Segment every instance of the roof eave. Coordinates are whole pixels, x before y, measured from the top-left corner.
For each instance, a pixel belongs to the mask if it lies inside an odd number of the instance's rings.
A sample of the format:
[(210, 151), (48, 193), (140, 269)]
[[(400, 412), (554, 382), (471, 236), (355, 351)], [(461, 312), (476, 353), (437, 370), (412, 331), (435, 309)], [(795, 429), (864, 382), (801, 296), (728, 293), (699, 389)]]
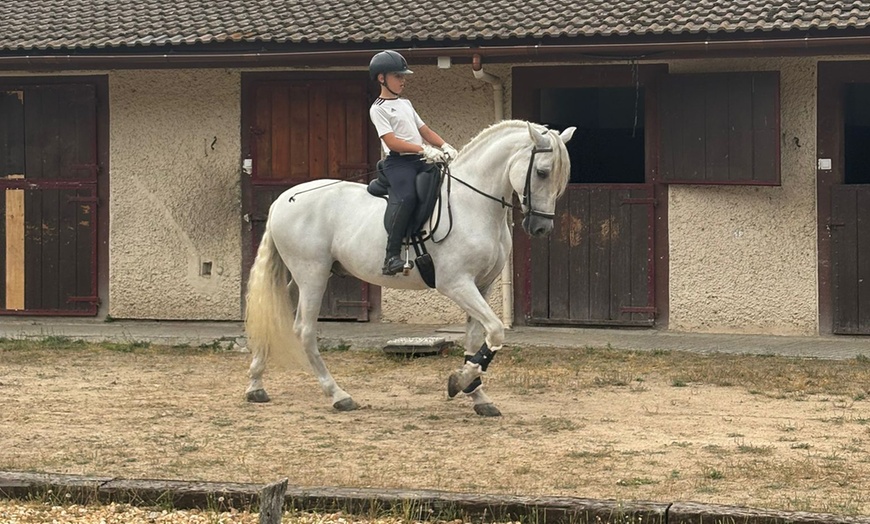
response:
[(492, 62), (546, 62), (583, 59), (613, 60), (618, 59), (659, 60), (667, 58), (682, 58), (748, 56), (781, 56), (866, 53), (870, 40), (870, 32), (819, 31), (799, 35), (781, 32), (662, 35), (634, 37), (562, 38), (543, 41), (512, 40), (403, 42), (336, 45), (332, 44), (235, 46), (216, 44), (202, 44), (198, 46), (157, 46), (64, 50), (0, 51), (0, 70), (50, 70), (200, 68), (326, 67), (365, 66), (374, 51), (389, 48), (400, 51), (412, 62), (426, 62), (440, 56), (449, 56), (462, 62), (478, 55)]

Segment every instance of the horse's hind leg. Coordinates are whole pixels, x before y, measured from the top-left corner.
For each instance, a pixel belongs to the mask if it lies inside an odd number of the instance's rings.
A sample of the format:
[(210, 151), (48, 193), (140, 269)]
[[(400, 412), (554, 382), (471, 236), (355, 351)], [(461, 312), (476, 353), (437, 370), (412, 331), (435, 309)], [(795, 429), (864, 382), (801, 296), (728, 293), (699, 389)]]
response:
[(350, 395), (340, 388), (328, 370), (320, 354), (318, 347), (316, 325), (329, 275), (329, 267), (325, 267), (325, 271), (319, 271), (315, 274), (299, 274), (294, 271), (294, 277), (299, 289), (299, 299), (294, 329), (302, 343), (313, 372), (316, 376), (325, 394), (330, 397), (333, 407), (340, 411), (351, 411), (359, 408), (358, 404), (352, 399)]
[(265, 359), (260, 355), (256, 355), (252, 360), (249, 370), (250, 383), (246, 391), (246, 399), (248, 402), (263, 403), (268, 402), (271, 400), (264, 388), (262, 378), (266, 365)]
[[(481, 377), (479, 376), (461, 391), (472, 399), (475, 411), (480, 415), (485, 416), (498, 416), (502, 414), (483, 390)], [(471, 361), (484, 343), (485, 332), (481, 323), (469, 316), (466, 325), (465, 350), (465, 363)], [(485, 296), (485, 292), (481, 293)]]

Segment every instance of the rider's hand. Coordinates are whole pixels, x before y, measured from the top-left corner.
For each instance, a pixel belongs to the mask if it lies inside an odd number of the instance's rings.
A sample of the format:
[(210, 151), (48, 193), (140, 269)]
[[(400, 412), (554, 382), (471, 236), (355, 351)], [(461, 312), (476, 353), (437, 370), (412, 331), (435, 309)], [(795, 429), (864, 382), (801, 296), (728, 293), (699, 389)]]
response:
[(422, 144), (422, 156), (427, 163), (445, 163), (447, 159), (444, 152), (438, 149), (427, 144)]
[(453, 161), (458, 155), (458, 151), (454, 147), (449, 144), (445, 142), (441, 147), (442, 152), (446, 155), (448, 161)]

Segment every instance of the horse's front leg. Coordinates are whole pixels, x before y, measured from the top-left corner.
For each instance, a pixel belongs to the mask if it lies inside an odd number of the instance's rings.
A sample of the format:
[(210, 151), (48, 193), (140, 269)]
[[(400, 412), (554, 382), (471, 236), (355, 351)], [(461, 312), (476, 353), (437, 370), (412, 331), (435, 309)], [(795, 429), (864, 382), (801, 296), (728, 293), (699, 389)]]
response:
[[(480, 375), (461, 391), (472, 399), (475, 411), (480, 415), (485, 416), (501, 416), (500, 412), (483, 390), (482, 381)], [(485, 333), (481, 323), (469, 316), (466, 325), (465, 350), (465, 362), (467, 363), (475, 357), (484, 342)], [(450, 394), (450, 381), (448, 381), (448, 394)], [(481, 366), (481, 371), (485, 372), (487, 369)], [(486, 296), (485, 290), (482, 295)]]
[[(479, 323), (484, 333), (483, 344), (476, 348), (480, 336), (468, 336), (466, 340), (466, 361), (462, 368), (451, 374), (448, 380), (448, 396), (453, 397), (463, 390), (469, 393), (475, 401), (475, 411), (482, 416), (500, 416), (500, 412), (480, 388), (480, 376), (485, 372), (496, 353), (503, 346), (504, 336), (504, 326), (489, 306), (478, 288), (471, 281), (438, 287), (440, 291), (455, 302), (468, 314), (472, 321)], [(477, 327), (469, 325), (472, 335), (476, 334)]]

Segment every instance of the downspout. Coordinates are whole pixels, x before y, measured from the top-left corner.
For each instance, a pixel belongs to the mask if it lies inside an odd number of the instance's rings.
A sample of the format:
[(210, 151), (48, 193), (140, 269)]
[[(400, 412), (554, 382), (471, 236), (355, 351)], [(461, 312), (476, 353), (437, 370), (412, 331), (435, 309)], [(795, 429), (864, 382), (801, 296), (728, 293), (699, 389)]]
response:
[[(479, 54), (474, 54), (472, 60), (472, 66), (474, 77), (490, 84), (493, 90), (494, 110), (494, 122), (499, 122), (504, 119), (503, 107), (504, 91), (503, 84), (500, 78), (484, 71), (481, 62), (481, 58)], [(511, 251), (508, 256), (501, 274), (502, 292), (502, 322), (506, 328), (511, 328), (513, 319), (513, 286), (512, 282), (513, 272), (513, 254)], [(510, 220), (511, 214), (507, 214)]]

